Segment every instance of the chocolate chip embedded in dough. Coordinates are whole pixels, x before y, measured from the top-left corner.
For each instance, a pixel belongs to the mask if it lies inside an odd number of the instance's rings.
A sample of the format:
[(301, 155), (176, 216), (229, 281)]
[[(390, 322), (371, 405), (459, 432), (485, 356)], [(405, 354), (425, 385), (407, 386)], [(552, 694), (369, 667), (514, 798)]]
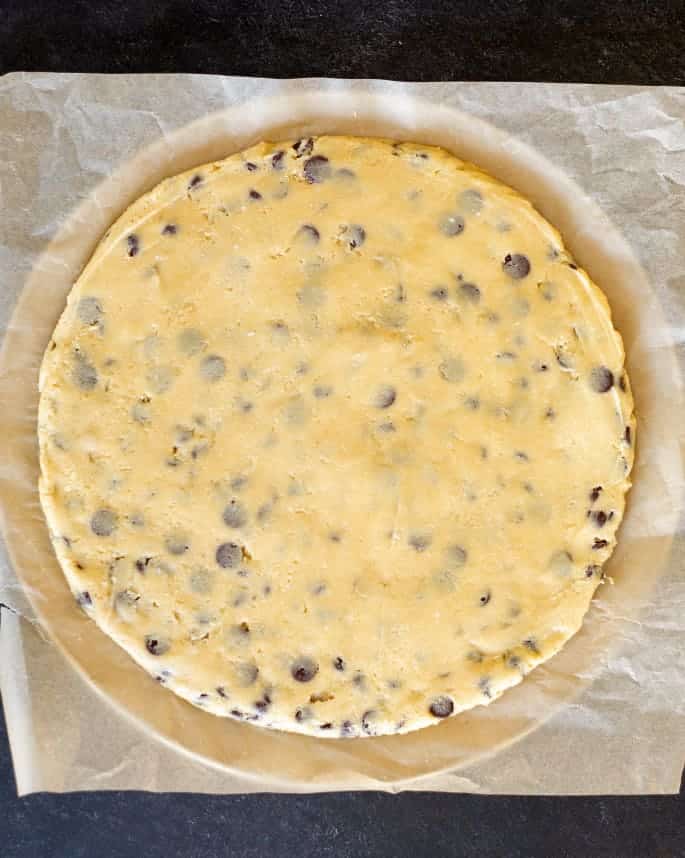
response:
[(169, 651), (170, 647), (169, 641), (157, 635), (145, 635), (145, 645), (148, 652), (155, 656), (160, 656)]
[(345, 671), (345, 663), (342, 657), (338, 656), (333, 659), (333, 665), (336, 670), (341, 671)]
[(275, 170), (283, 170), (285, 166), (284, 160), (285, 158), (285, 153), (282, 149), (274, 153), (271, 159), (272, 168)]
[(480, 595), (479, 600), (479, 605), (483, 606), (487, 605), (491, 600), (492, 596), (490, 590), (486, 590)]
[(502, 263), (502, 269), (509, 277), (516, 280), (525, 278), (530, 273), (531, 267), (529, 260), (525, 255), (517, 253), (506, 255)]
[(432, 289), (429, 294), (432, 299), (438, 302), (443, 302), (447, 301), (448, 297), (448, 291), (446, 287), (442, 286), (439, 286)]
[(77, 595), (76, 599), (77, 603), (81, 608), (86, 609), (93, 605), (92, 598), (89, 591), (82, 591)]
[(138, 236), (134, 234), (129, 234), (126, 239), (127, 249), (127, 254), (129, 257), (133, 257), (137, 255), (140, 249), (140, 244)]
[(321, 183), (330, 177), (332, 173), (332, 169), (328, 158), (322, 155), (316, 155), (304, 161), (303, 171), (305, 179), (309, 183)]
[(103, 537), (108, 537), (114, 532), (118, 524), (118, 517), (115, 512), (107, 508), (101, 508), (95, 512), (90, 521), (90, 528), (95, 535)]
[(471, 282), (464, 282), (458, 288), (458, 295), (466, 301), (472, 304), (477, 304), (480, 302), (481, 292), (478, 286)]
[(609, 391), (614, 385), (614, 376), (610, 369), (603, 366), (599, 366), (592, 369), (590, 376), (590, 385), (593, 390), (598, 393), (604, 393)]
[(607, 514), (601, 510), (590, 512), (590, 516), (595, 525), (599, 527), (603, 527), (608, 519)]
[(188, 190), (194, 190), (202, 184), (203, 180), (203, 176), (200, 174), (195, 174), (190, 180), (188, 184)]
[(294, 158), (297, 159), (308, 156), (312, 153), (314, 145), (314, 141), (312, 137), (307, 138), (303, 138), (295, 142), (292, 147), (295, 152)]
[(223, 511), (222, 516), (224, 523), (229, 527), (237, 529), (243, 527), (247, 522), (247, 513), (243, 504), (238, 500), (234, 498), (226, 506)]
[(307, 721), (311, 719), (313, 714), (311, 709), (308, 707), (299, 707), (295, 712), (295, 718), (297, 722), (302, 722)]
[(301, 226), (298, 230), (295, 237), (297, 239), (305, 241), (311, 244), (317, 244), (320, 240), (320, 232), (314, 225), (307, 223)]
[(163, 228), (161, 232), (163, 236), (172, 236), (178, 234), (178, 225), (171, 223), (167, 223)]
[(432, 715), (438, 718), (444, 718), (450, 716), (454, 711), (454, 702), (449, 696), (439, 696), (434, 699), (429, 706), (429, 710)]
[(395, 403), (397, 396), (397, 391), (392, 385), (383, 385), (377, 389), (377, 390), (373, 400), (373, 405), (379, 409), (386, 409), (390, 407)]
[(99, 299), (93, 296), (84, 296), (79, 301), (77, 307), (77, 312), (79, 320), (84, 324), (90, 326), (98, 324), (102, 319), (103, 313), (102, 306)]
[(313, 680), (319, 670), (318, 664), (311, 658), (304, 656), (295, 660), (291, 666), (291, 675), (296, 681), (304, 683)]
[(591, 491), (589, 497), (590, 497), (590, 501), (594, 503), (599, 497), (603, 489), (602, 486), (595, 486)]
[(452, 237), (462, 234), (465, 228), (465, 220), (461, 215), (455, 214), (444, 217), (440, 222), (439, 227), (442, 234), (448, 237)]
[(89, 362), (83, 355), (77, 353), (75, 357), (75, 363), (72, 374), (72, 379), (77, 386), (83, 390), (89, 391), (94, 389), (98, 383), (98, 372), (94, 365)]
[(224, 377), (226, 370), (226, 364), (224, 358), (219, 355), (211, 354), (204, 358), (200, 365), (200, 373), (203, 378), (210, 382), (215, 382)]
[(631, 443), (631, 427), (627, 425), (625, 428), (623, 439), (624, 440), (626, 444), (630, 445)]
[(263, 198), (261, 193), (255, 189), (250, 189), (248, 193), (249, 198), (252, 200), (260, 200)]
[(313, 395), (318, 399), (323, 399), (327, 398), (331, 396), (333, 392), (332, 386), (328, 385), (316, 385), (313, 389)]
[(253, 172), (258, 170), (258, 165), (252, 162), (247, 162), (245, 163), (245, 167), (249, 172)]
[(603, 539), (595, 538), (592, 545), (592, 550), (600, 550), (606, 548), (609, 544), (607, 540)]
[(342, 722), (340, 730), (340, 734), (342, 738), (354, 736), (354, 729), (352, 721), (347, 719)]
[(235, 568), (240, 564), (243, 554), (241, 546), (233, 542), (227, 542), (219, 545), (216, 550), (215, 557), (217, 564), (223, 568)]
[(408, 543), (417, 553), (422, 553), (430, 547), (432, 541), (430, 535), (418, 533), (413, 533), (409, 536)]

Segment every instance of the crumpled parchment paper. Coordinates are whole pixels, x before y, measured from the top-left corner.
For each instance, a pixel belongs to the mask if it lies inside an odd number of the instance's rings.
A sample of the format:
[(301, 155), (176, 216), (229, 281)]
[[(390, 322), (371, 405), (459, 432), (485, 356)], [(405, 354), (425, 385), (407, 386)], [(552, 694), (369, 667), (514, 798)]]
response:
[[(4, 339), (0, 363), (0, 496), (6, 552), (0, 560), (0, 683), (19, 792), (118, 789), (218, 792), (408, 789), (526, 794), (677, 793), (685, 754), (685, 556), (682, 453), (685, 415), (681, 374), (685, 360), (685, 98), (683, 89), (576, 85), (448, 83), (414, 84), (379, 81), (305, 80), (288, 81), (179, 75), (114, 76), (13, 74), (0, 80), (0, 326)], [(71, 285), (108, 224), (134, 199), (165, 176), (230, 153), (259, 140), (323, 132), (380, 135), (442, 145), (522, 191), (560, 231), (566, 244), (607, 295), (624, 342), (638, 416), (638, 443), (634, 482), (617, 550), (606, 570), (611, 579), (598, 593), (581, 631), (561, 653), (496, 702), (410, 735), (334, 742), (278, 733), (220, 719), (193, 708), (158, 686), (76, 609), (53, 555), (37, 497), (37, 367)]]

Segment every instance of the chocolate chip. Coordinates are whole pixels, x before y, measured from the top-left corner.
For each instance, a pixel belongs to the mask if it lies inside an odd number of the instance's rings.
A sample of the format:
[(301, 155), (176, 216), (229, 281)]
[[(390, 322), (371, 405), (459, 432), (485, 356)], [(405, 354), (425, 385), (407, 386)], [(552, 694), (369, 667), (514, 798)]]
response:
[(261, 698), (255, 702), (255, 708), (262, 712), (266, 710), (272, 704), (272, 700), (269, 694), (265, 692)]
[(364, 712), (361, 717), (361, 725), (364, 732), (369, 735), (373, 735), (375, 731), (371, 722), (376, 716), (375, 710), (369, 709)]
[(165, 547), (167, 552), (172, 555), (179, 556), (183, 554), (189, 550), (189, 540), (182, 534), (172, 534), (165, 539)]
[(219, 696), (220, 697), (224, 699), (228, 699), (228, 695), (224, 686), (217, 686), (215, 690)]
[(492, 696), (492, 691), (490, 683), (490, 678), (486, 676), (482, 676), (478, 682), (478, 686), (484, 696), (490, 699)]
[(512, 279), (523, 279), (529, 274), (531, 267), (528, 258), (522, 254), (515, 253), (506, 255), (502, 264), (503, 271)]
[(212, 354), (203, 359), (200, 366), (200, 374), (206, 381), (215, 382), (219, 380), (225, 375), (226, 367), (224, 358), (216, 354)]
[(397, 396), (397, 392), (395, 388), (389, 385), (382, 385), (377, 391), (374, 397), (373, 404), (377, 409), (385, 409), (390, 407), (395, 403)]
[(295, 142), (292, 147), (295, 151), (295, 158), (298, 159), (304, 156), (309, 156), (313, 150), (314, 142), (313, 138), (309, 137), (310, 138), (303, 138)]
[(253, 172), (257, 170), (258, 168), (257, 164), (256, 164), (252, 162), (247, 162), (246, 161), (245, 166), (248, 171)]
[(276, 170), (280, 170), (284, 169), (285, 164), (284, 163), (285, 153), (283, 150), (279, 150), (272, 156), (271, 160), (272, 168)]
[(129, 234), (126, 239), (127, 247), (127, 255), (132, 258), (138, 254), (140, 249), (140, 245), (138, 237), (134, 234)]
[(479, 602), (481, 606), (487, 605), (491, 600), (491, 591), (487, 589), (479, 598)]
[(474, 283), (468, 282), (464, 282), (458, 288), (458, 292), (461, 297), (470, 303), (477, 304), (480, 302), (481, 294), (480, 289)]
[(232, 499), (224, 509), (222, 515), (224, 523), (229, 527), (234, 528), (242, 528), (247, 522), (247, 513), (242, 503), (236, 499)]
[(589, 496), (592, 503), (594, 503), (598, 499), (600, 494), (603, 491), (602, 486), (595, 486), (591, 491)]
[(600, 550), (607, 547), (609, 543), (606, 539), (595, 538), (592, 545), (592, 550)]
[(312, 710), (308, 707), (299, 707), (295, 712), (295, 717), (296, 721), (301, 722), (311, 719), (312, 715)]
[(438, 286), (431, 290), (429, 294), (432, 299), (439, 302), (443, 302), (447, 300), (448, 296), (448, 291), (446, 287), (442, 286)]
[(626, 378), (624, 374), (622, 374), (619, 380), (619, 385), (621, 392), (625, 392), (627, 388), (626, 382)]
[(593, 390), (598, 393), (604, 393), (608, 391), (613, 387), (614, 381), (613, 373), (607, 368), (603, 366), (599, 366), (592, 369), (590, 376), (590, 385)]
[(177, 234), (178, 228), (176, 224), (169, 223), (164, 226), (162, 230), (162, 235), (169, 236)]
[(319, 725), (319, 729), (323, 730), (327, 730), (332, 729), (334, 723), (330, 722), (326, 722)]
[(430, 535), (414, 533), (409, 536), (408, 543), (413, 549), (419, 553), (425, 552), (432, 542)]
[(590, 512), (590, 516), (595, 524), (599, 527), (603, 527), (608, 519), (607, 514), (601, 510)]
[(353, 726), (352, 721), (348, 720), (344, 720), (341, 725), (340, 732), (341, 737), (348, 737), (353, 735)]
[(432, 701), (429, 708), (430, 713), (437, 718), (444, 718), (450, 716), (454, 711), (454, 702), (449, 696), (439, 696)]
[(90, 521), (90, 527), (95, 535), (106, 537), (111, 535), (117, 527), (118, 523), (118, 517), (116, 513), (109, 509), (105, 508), (101, 508), (95, 512)]
[(523, 451), (515, 451), (514, 455), (516, 459), (517, 460), (521, 462), (527, 462), (530, 460), (528, 455)]
[(308, 183), (319, 183), (324, 181), (330, 177), (332, 171), (331, 166), (327, 157), (321, 155), (317, 155), (307, 159), (304, 164), (303, 171), (305, 178)]
[(524, 647), (535, 654), (540, 656), (540, 651), (538, 647), (536, 639), (532, 637), (529, 637), (522, 642)]
[(333, 392), (333, 388), (328, 385), (318, 385), (313, 388), (313, 393), (316, 399), (322, 399), (327, 398), (331, 396)]
[(345, 671), (345, 663), (343, 657), (337, 656), (339, 657), (334, 658), (333, 663), (334, 668), (339, 671)]
[(319, 670), (319, 666), (312, 658), (302, 656), (291, 665), (291, 674), (294, 679), (299, 682), (309, 682), (314, 679)]
[(567, 266), (573, 270), (578, 270), (578, 266), (576, 264), (569, 262)]
[(451, 565), (455, 567), (460, 567), (465, 564), (468, 556), (467, 551), (462, 547), (458, 545), (452, 545), (447, 550), (447, 556)]
[(81, 608), (85, 609), (92, 606), (92, 599), (90, 593), (87, 591), (82, 591), (77, 595), (76, 599), (77, 603)]
[(77, 386), (84, 390), (92, 390), (98, 385), (98, 372), (94, 365), (89, 362), (86, 358), (77, 353), (75, 364), (72, 375), (72, 379)]
[(145, 646), (149, 653), (156, 656), (164, 655), (170, 648), (170, 642), (155, 635), (147, 635), (145, 638)]
[(626, 426), (625, 429), (624, 436), (624, 440), (629, 446), (631, 443), (631, 430), (630, 426)]
[(350, 249), (355, 249), (362, 246), (366, 239), (366, 232), (364, 228), (357, 224), (350, 224), (345, 227), (343, 233), (345, 240)]
[(85, 296), (78, 301), (77, 312), (80, 321), (87, 325), (93, 325), (97, 324), (101, 321), (103, 313), (99, 299), (92, 296)]
[(601, 574), (601, 566), (597, 565), (588, 565), (585, 570), (585, 578), (591, 578), (597, 576)]
[(241, 546), (233, 542), (227, 542), (219, 545), (216, 550), (215, 557), (217, 564), (222, 568), (234, 568), (238, 566), (242, 559), (243, 554)]
[(192, 190), (198, 187), (203, 181), (203, 177), (199, 174), (195, 174), (189, 182), (188, 187), (189, 190)]
[(297, 230), (296, 238), (304, 239), (313, 244), (318, 243), (320, 239), (320, 231), (314, 226), (308, 223), (303, 225)]
[(256, 190), (254, 189), (250, 189), (248, 195), (250, 199), (254, 200), (258, 200), (262, 199), (262, 194)]
[(150, 557), (143, 557), (137, 559), (134, 564), (137, 571), (142, 574), (146, 574), (146, 569), (152, 558)]
[(464, 218), (460, 215), (449, 215), (442, 219), (440, 223), (440, 230), (445, 236), (452, 237), (461, 234), (465, 228), (465, 223)]

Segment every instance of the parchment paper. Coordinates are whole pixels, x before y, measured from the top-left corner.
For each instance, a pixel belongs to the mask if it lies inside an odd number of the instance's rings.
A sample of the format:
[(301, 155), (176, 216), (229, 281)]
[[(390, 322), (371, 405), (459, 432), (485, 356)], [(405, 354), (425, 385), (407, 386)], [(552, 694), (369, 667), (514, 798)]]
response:
[[(340, 789), (427, 789), (492, 793), (677, 793), (685, 751), (685, 658), (685, 558), (682, 449), (685, 421), (681, 373), (685, 358), (685, 91), (681, 89), (539, 84), (423, 84), (328, 80), (281, 81), (195, 76), (110, 76), (14, 74), (0, 80), (0, 329), (5, 333), (0, 365), (0, 495), (7, 556), (0, 566), (0, 682), (19, 792), (125, 788), (211, 792), (300, 791)], [(50, 546), (37, 498), (36, 389), (38, 363), (71, 285), (103, 231), (129, 202), (164, 177), (256, 142), (308, 132), (364, 133), (441, 144), (522, 191), (560, 229), (569, 248), (609, 297), (617, 327), (623, 335), (638, 414), (638, 453), (628, 511), (608, 572), (612, 580), (600, 590), (582, 630), (561, 653), (496, 702), (408, 736), (329, 741), (277, 733), (214, 717), (190, 706), (157, 685), (75, 608)]]

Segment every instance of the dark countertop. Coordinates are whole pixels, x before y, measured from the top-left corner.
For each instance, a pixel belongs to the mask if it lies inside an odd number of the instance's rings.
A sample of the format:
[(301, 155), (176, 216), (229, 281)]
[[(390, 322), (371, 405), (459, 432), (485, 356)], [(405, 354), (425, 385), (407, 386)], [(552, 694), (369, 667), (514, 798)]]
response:
[[(307, 2), (303, 0), (221, 0), (120, 1), (0, 0), (0, 72), (19, 70), (106, 72), (179, 71), (285, 77), (326, 75), (424, 80), (526, 80), (685, 85), (685, 7), (682, 0), (568, 1), (545, 3), (522, 0), (404, 0)], [(4, 724), (0, 718), (0, 854), (4, 858), (198, 858), (284, 856), (352, 858), (433, 856), (503, 858), (677, 858), (685, 855), (685, 797), (617, 798), (528, 798), (407, 793), (396, 796), (368, 793), (310, 796), (215, 796), (131, 793), (40, 794), (17, 800)]]

